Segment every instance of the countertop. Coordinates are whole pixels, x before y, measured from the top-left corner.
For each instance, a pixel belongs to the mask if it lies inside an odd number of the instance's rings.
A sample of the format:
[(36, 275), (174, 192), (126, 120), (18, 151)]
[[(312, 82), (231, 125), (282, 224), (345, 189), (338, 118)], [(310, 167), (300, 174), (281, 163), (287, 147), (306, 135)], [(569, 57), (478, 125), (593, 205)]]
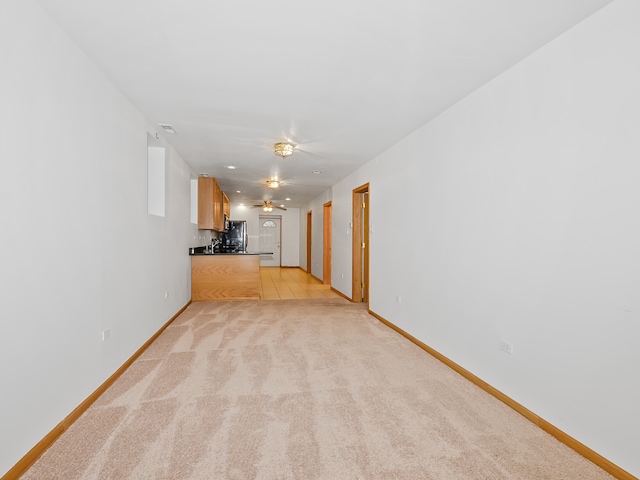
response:
[(206, 247), (193, 247), (189, 249), (189, 256), (213, 256), (226, 255), (224, 256), (233, 255), (272, 255), (274, 252), (255, 252), (249, 251), (239, 252), (218, 252), (212, 253), (204, 248)]

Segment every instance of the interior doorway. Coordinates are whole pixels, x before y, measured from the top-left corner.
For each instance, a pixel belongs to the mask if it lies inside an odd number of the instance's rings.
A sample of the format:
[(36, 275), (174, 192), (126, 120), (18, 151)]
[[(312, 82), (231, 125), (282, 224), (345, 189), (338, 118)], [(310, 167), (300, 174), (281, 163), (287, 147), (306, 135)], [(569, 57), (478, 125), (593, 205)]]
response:
[(352, 301), (357, 303), (362, 301), (368, 303), (369, 299), (369, 188), (369, 184), (367, 183), (353, 190), (352, 199)]
[(260, 226), (259, 241), (259, 252), (272, 252), (272, 255), (260, 255), (260, 266), (281, 266), (281, 218), (271, 217), (261, 217), (259, 219)]
[(332, 243), (331, 239), (332, 231), (332, 221), (331, 217), (332, 213), (332, 209), (331, 202), (328, 202), (323, 205), (323, 284), (327, 285), (331, 285), (331, 269)]
[(312, 257), (311, 253), (312, 241), (312, 211), (307, 211), (307, 220), (306, 231), (307, 235), (306, 248), (306, 269), (307, 273), (311, 274), (311, 261)]

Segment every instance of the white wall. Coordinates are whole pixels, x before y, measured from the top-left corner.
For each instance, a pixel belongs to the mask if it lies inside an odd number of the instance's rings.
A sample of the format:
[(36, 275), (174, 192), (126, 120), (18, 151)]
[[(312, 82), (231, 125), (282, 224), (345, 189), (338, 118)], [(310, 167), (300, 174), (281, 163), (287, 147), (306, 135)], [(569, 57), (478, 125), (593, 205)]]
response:
[[(287, 208), (287, 210), (278, 210), (271, 213), (275, 214), (270, 216), (281, 217), (281, 265), (286, 267), (299, 266), (299, 261), (298, 259), (300, 247), (299, 228), (299, 208)], [(259, 208), (254, 208), (235, 204), (231, 204), (231, 220), (246, 220), (249, 238), (248, 250), (253, 251), (259, 251), (260, 215), (264, 212)]]
[[(156, 132), (33, 0), (7, 0), (0, 3), (0, 106), (0, 206), (2, 222), (0, 261), (2, 328), (0, 355), (0, 477), (105, 380), (190, 299), (190, 265), (187, 250), (198, 230), (189, 221), (189, 181), (193, 173), (167, 144), (165, 218), (147, 215), (147, 131)], [(110, 328), (112, 338), (102, 343), (101, 332)]]
[[(351, 220), (351, 190), (364, 183), (371, 182), (371, 259), (370, 308), (473, 373), (632, 474), (640, 476), (638, 448), (640, 389), (640, 214), (640, 55), (640, 3), (633, 0), (617, 0), (471, 95), (376, 158), (331, 189), (333, 212), (333, 273), (344, 268), (345, 278), (333, 274), (333, 287), (350, 296), (351, 241), (345, 230)], [(394, 225), (407, 225), (413, 234), (408, 244), (399, 243)], [(498, 350), (500, 339), (513, 343), (513, 356)], [(309, 204), (320, 217), (323, 198)], [(321, 242), (321, 231), (314, 231), (314, 242)], [(402, 295), (402, 303), (395, 303), (395, 295)]]

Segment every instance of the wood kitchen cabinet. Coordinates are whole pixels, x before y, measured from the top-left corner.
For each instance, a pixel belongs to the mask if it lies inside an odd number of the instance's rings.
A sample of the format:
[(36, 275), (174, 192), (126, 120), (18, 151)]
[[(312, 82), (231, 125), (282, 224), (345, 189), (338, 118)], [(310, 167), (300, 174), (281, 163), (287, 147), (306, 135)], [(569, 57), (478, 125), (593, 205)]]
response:
[(224, 219), (222, 209), (222, 193), (216, 179), (211, 177), (198, 177), (198, 228), (209, 230), (222, 231), (224, 227)]
[(227, 219), (230, 219), (230, 203), (229, 199), (226, 194), (222, 191), (223, 203), (223, 214), (227, 216)]
[(222, 192), (219, 187), (216, 181), (216, 187), (217, 189), (214, 193), (214, 230), (220, 232), (224, 230), (223, 202)]
[(222, 192), (216, 179), (211, 177), (198, 177), (198, 228), (203, 229), (212, 230), (220, 232), (224, 231), (224, 215), (226, 214), (228, 219), (230, 216), (230, 203), (226, 194)]

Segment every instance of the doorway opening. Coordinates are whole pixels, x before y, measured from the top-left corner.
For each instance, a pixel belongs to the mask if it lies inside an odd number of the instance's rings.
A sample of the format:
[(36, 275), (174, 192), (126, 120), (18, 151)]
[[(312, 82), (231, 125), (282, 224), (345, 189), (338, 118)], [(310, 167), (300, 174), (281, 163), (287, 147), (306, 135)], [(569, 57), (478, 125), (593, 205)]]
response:
[(362, 302), (368, 303), (369, 299), (369, 184), (367, 183), (353, 190), (352, 199), (352, 301), (357, 303)]
[(331, 239), (332, 231), (332, 221), (331, 217), (332, 213), (332, 209), (331, 202), (328, 202), (323, 205), (323, 285), (331, 285), (331, 255), (332, 243)]

